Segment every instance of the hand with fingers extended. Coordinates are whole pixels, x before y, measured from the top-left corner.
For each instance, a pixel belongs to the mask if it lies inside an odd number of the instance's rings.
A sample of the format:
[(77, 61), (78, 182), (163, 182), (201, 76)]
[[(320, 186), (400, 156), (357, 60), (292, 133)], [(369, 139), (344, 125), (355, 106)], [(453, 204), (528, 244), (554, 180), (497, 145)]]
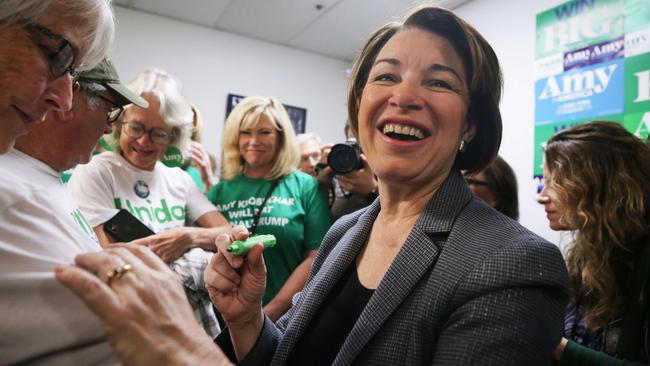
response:
[(239, 256), (230, 253), (225, 249), (235, 240), (243, 240), (248, 237), (248, 233), (244, 227), (240, 231), (235, 228), (231, 236), (224, 234), (218, 236), (215, 242), (218, 248), (218, 253), (214, 255), (205, 273), (205, 283), (211, 299), (215, 307), (221, 314), (229, 329), (237, 358), (242, 359), (250, 351), (262, 329), (264, 318), (261, 303), (265, 291), (266, 281), (266, 269), (262, 253), (264, 249), (263, 244), (257, 244), (246, 254)]
[(188, 303), (183, 289), (177, 278), (159, 258), (147, 248), (140, 245), (130, 244), (122, 244), (118, 246), (112, 246), (103, 251), (83, 254), (75, 257), (75, 265), (56, 268), (55, 273), (57, 279), (81, 298), (95, 315), (99, 317), (106, 337), (116, 354), (125, 365), (141, 365), (145, 364), (168, 365), (191, 365), (202, 364), (223, 365), (230, 364), (226, 357), (199, 326)]

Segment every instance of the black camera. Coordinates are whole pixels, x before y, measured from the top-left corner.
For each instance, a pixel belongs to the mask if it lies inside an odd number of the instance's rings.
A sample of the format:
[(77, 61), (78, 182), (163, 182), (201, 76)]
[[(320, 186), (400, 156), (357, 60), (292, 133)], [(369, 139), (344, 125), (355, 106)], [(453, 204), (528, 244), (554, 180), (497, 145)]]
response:
[(361, 160), (360, 156), (362, 152), (359, 145), (355, 139), (350, 139), (343, 143), (335, 144), (331, 149), (328, 155), (327, 162), (335, 175), (343, 175), (355, 170), (363, 168), (363, 163)]

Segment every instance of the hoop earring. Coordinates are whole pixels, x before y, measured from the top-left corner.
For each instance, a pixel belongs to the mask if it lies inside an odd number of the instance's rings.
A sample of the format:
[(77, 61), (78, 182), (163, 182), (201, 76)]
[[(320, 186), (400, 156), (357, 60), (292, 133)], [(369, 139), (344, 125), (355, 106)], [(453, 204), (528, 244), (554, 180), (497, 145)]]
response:
[(465, 152), (467, 145), (466, 141), (463, 139), (461, 139), (460, 144), (458, 150), (458, 152), (463, 153)]

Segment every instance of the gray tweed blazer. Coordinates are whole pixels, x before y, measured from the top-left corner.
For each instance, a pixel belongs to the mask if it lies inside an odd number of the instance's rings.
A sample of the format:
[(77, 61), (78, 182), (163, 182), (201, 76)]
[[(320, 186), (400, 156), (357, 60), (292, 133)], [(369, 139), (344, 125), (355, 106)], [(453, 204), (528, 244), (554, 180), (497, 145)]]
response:
[[(564, 311), (568, 301), (567, 273), (559, 249), (473, 197), (459, 172), (452, 172), (423, 212), (338, 353), (333, 365), (550, 365), (552, 351), (561, 338)], [(361, 251), (380, 208), (379, 198), (371, 206), (339, 219), (325, 236), (303, 291), (294, 297), (292, 309), (274, 325), (267, 317), (262, 333), (253, 349), (241, 363), (247, 365), (284, 365), (295, 344), (309, 326), (310, 321), (329, 292)]]

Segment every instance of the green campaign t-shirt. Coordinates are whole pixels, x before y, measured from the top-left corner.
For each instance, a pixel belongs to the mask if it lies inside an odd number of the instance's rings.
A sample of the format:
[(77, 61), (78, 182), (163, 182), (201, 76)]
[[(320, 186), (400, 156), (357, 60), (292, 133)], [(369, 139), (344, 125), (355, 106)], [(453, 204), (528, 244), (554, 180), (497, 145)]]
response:
[[(267, 304), (278, 292), (296, 267), (302, 262), (309, 251), (317, 249), (330, 226), (329, 208), (317, 181), (311, 176), (299, 171), (295, 171), (282, 179), (275, 188), (262, 210), (255, 234), (274, 234), (278, 242), (275, 246), (264, 251), (264, 257), (267, 269), (267, 285), (262, 304)], [(244, 225), (250, 229), (255, 215), (272, 185), (271, 181), (249, 178), (240, 173), (233, 180), (222, 180), (208, 191), (208, 198), (232, 225)]]

